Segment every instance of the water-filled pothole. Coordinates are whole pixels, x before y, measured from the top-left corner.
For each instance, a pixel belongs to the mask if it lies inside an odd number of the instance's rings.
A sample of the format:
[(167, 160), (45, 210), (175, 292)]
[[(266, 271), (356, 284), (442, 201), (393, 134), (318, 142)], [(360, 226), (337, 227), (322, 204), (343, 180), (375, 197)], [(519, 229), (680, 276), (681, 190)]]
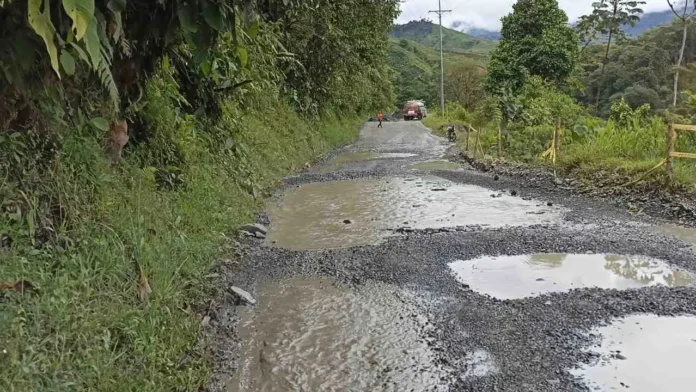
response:
[(429, 161), (417, 163), (410, 166), (411, 169), (419, 170), (424, 171), (447, 170), (461, 170), (461, 165), (456, 163), (444, 160), (432, 160), (434, 161)]
[(493, 227), (530, 225), (557, 222), (561, 217), (560, 209), (546, 206), (534, 201), (497, 193), (482, 187), (456, 184), (436, 177), (392, 178), (311, 183), (286, 191), (279, 202), (273, 202), (266, 206), (272, 223), (268, 239), (272, 245), (296, 250), (336, 248), (376, 244), (391, 234), (390, 230), (406, 227), (414, 229), (439, 228), (474, 225)]
[(680, 226), (672, 224), (667, 224), (659, 226), (658, 230), (664, 233), (672, 236), (679, 239), (692, 245), (692, 249), (696, 250), (696, 229), (687, 227)]
[(418, 155), (411, 153), (388, 153), (366, 152), (360, 152), (356, 153), (349, 153), (338, 155), (329, 161), (325, 166), (321, 167), (321, 172), (329, 172), (337, 170), (341, 166), (345, 164), (381, 159), (400, 159), (414, 157)]
[(659, 391), (680, 392), (694, 391), (696, 383), (696, 373), (693, 368), (696, 361), (696, 317), (686, 316), (671, 318), (644, 314), (631, 316), (616, 321), (609, 326), (598, 328), (592, 332), (602, 336), (602, 343), (589, 351), (596, 353), (598, 359), (593, 363), (571, 371), (574, 375), (583, 379), (591, 390), (627, 390), (641, 392), (655, 392)]
[(435, 345), (431, 337), (435, 327), (427, 321), (426, 317), (404, 302), (399, 289), (391, 285), (370, 283), (357, 289), (350, 289), (334, 285), (330, 279), (294, 278), (278, 283), (262, 284), (257, 291), (258, 307), (241, 310), (238, 332), (242, 343), (242, 360), (234, 378), (227, 383), (228, 392), (292, 391), (445, 391), (450, 374), (436, 363)]
[(694, 279), (690, 272), (673, 270), (666, 262), (642, 256), (630, 256), (595, 254), (536, 254), (531, 255), (487, 257), (471, 260), (456, 261), (450, 265), (459, 280), (478, 292), (500, 299), (512, 299), (528, 297), (553, 292), (562, 292), (577, 288), (591, 287), (625, 289), (654, 285), (683, 286), (692, 284)]

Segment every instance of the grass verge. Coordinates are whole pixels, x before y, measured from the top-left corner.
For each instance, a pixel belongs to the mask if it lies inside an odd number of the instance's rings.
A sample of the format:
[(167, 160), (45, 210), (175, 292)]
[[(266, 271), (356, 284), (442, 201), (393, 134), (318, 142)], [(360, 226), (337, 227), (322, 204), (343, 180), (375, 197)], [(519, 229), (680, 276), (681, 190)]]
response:
[[(220, 258), (233, 250), (235, 227), (252, 220), (262, 206), (264, 194), (284, 176), (298, 169), (321, 154), (356, 139), (361, 120), (327, 115), (313, 121), (299, 117), (284, 101), (276, 97), (260, 95), (241, 106), (231, 101), (224, 103), (221, 118), (214, 125), (180, 113), (175, 97), (168, 96), (163, 78), (154, 78), (149, 84), (145, 117), (156, 139), (129, 147), (124, 164), (112, 166), (105, 160), (100, 139), (87, 130), (66, 133), (59, 158), (51, 167), (50, 176), (41, 178), (41, 183), (60, 203), (45, 208), (59, 208), (69, 219), (54, 227), (36, 218), (44, 208), (42, 198), (29, 192), (11, 192), (13, 184), (0, 183), (7, 195), (18, 195), (29, 208), (21, 217), (3, 212), (0, 233), (14, 240), (0, 247), (0, 281), (30, 280), (39, 288), (29, 293), (0, 292), (0, 391), (195, 391), (205, 384), (210, 375), (210, 360), (204, 350), (194, 347), (201, 323), (196, 308), (213, 292), (206, 275)], [(138, 295), (143, 288), (136, 265), (141, 266), (152, 292), (143, 302)], [(46, 241), (36, 241), (37, 232), (49, 228), (54, 231)]]

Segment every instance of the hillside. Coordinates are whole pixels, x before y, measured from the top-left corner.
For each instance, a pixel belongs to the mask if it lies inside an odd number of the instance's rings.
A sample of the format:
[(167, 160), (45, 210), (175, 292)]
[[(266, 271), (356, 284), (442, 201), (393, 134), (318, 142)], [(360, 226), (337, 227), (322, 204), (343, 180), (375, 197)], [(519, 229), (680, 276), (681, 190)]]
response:
[(423, 46), (413, 41), (404, 39), (398, 40), (391, 38), (389, 47), (388, 60), (391, 67), (395, 70), (396, 78), (395, 84), (396, 100), (395, 104), (398, 108), (405, 101), (413, 99), (422, 99), (428, 104), (435, 101), (437, 97), (436, 81), (438, 73), (436, 74), (435, 69), (439, 62), (439, 58), (434, 50)]
[(626, 26), (625, 29), (626, 34), (630, 36), (638, 36), (648, 30), (661, 25), (670, 24), (673, 20), (675, 16), (673, 12), (669, 9), (664, 11), (659, 12), (647, 13), (642, 16), (640, 22), (634, 27)]
[[(406, 100), (417, 99), (423, 100), (429, 105), (438, 101), (439, 95), (440, 56), (439, 51), (439, 26), (427, 21), (415, 21), (402, 25), (394, 26), (390, 40), (388, 62), (395, 72), (396, 107), (400, 107)], [(451, 29), (444, 29), (443, 34), (444, 49), (445, 71), (464, 66), (484, 66), (488, 61), (490, 52), (496, 46), (495, 42), (477, 38)]]
[[(392, 37), (400, 39), (408, 39), (427, 47), (439, 49), (440, 43), (440, 37), (439, 26), (431, 22), (424, 20), (412, 21), (402, 25), (395, 25), (392, 31)], [(475, 37), (449, 28), (443, 28), (443, 48), (445, 52), (468, 54), (469, 53), (488, 53), (495, 47), (496, 43), (492, 41)]]

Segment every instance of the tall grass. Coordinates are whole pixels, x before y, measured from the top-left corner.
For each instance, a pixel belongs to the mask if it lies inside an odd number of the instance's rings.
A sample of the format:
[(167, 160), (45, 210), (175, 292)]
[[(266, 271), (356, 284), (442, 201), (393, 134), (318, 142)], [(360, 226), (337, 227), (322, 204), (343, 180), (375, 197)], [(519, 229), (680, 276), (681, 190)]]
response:
[(597, 159), (618, 158), (633, 160), (662, 160), (665, 155), (665, 124), (661, 119), (654, 117), (646, 124), (637, 124), (627, 127), (618, 127), (611, 119), (605, 126), (598, 126), (590, 129), (587, 137), (575, 143), (571, 142), (568, 148), (568, 153), (572, 156)]
[[(6, 226), (8, 221), (0, 219), (0, 233), (10, 233), (16, 238), (9, 249), (0, 248), (0, 281), (30, 280), (40, 289), (30, 294), (8, 293), (0, 302), (0, 390), (7, 391), (169, 391), (198, 390), (208, 379), (211, 364), (206, 352), (195, 346), (201, 321), (195, 306), (214, 292), (208, 272), (217, 262), (233, 252), (235, 227), (252, 220), (262, 204), (264, 192), (281, 178), (325, 151), (356, 138), (361, 120), (327, 115), (313, 121), (299, 117), (285, 102), (272, 94), (259, 94), (242, 107), (232, 101), (224, 102), (222, 119), (214, 125), (227, 137), (222, 146), (209, 136), (211, 124), (180, 113), (177, 103), (163, 91), (172, 86), (156, 76), (148, 83), (148, 104), (143, 114), (159, 136), (158, 144), (143, 143), (130, 149), (122, 166), (111, 166), (104, 158), (101, 139), (88, 132), (70, 131), (62, 142), (61, 156), (52, 169), (51, 180), (43, 183), (61, 202), (69, 221), (59, 226), (49, 242), (34, 247), (30, 242), (29, 224)], [(174, 190), (163, 186), (157, 179), (154, 164), (171, 150), (175, 146), (184, 183)], [(139, 299), (136, 261), (143, 269), (153, 291), (145, 303)], [(29, 215), (41, 208), (42, 198), (28, 192)]]
[[(579, 132), (572, 126), (566, 126), (558, 160), (559, 169), (569, 172), (573, 171), (581, 175), (591, 175), (598, 172), (611, 172), (627, 176), (637, 176), (652, 168), (665, 158), (666, 151), (665, 122), (661, 117), (653, 117), (647, 120), (633, 119), (621, 126), (611, 120), (607, 121), (587, 116), (584, 120), (584, 132)], [(510, 135), (504, 139), (504, 155), (506, 159), (538, 164), (547, 164), (542, 158), (542, 153), (550, 147), (554, 129), (553, 125), (527, 126), (513, 122), (510, 126)], [(451, 124), (471, 124), (476, 117), (486, 117), (476, 113), (468, 113), (456, 105), (450, 105), (443, 118), (437, 109), (432, 111), (430, 116), (424, 120), (424, 124), (443, 137), (446, 133), (446, 127)], [(479, 129), (480, 134), (473, 133), (469, 135), (469, 151), (473, 152), (476, 137), (479, 137), (480, 149), (477, 156), (481, 158), (481, 151), (489, 158), (496, 156), (497, 137), (496, 124), (492, 121)], [(696, 184), (696, 162), (685, 159), (675, 159), (675, 179), (680, 183), (691, 185)], [(676, 147), (677, 151), (696, 152), (696, 133), (680, 133)], [(466, 143), (464, 133), (459, 133), (458, 146), (463, 147)], [(657, 180), (662, 181), (664, 176), (664, 170), (657, 173)]]

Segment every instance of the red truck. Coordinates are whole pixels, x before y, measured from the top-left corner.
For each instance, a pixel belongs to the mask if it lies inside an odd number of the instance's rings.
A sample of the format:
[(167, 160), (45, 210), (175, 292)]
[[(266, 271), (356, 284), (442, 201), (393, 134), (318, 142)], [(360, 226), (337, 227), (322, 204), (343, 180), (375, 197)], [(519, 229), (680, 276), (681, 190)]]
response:
[(410, 101), (405, 104), (403, 110), (404, 120), (420, 120), (425, 117), (427, 117), (427, 110), (423, 101)]

